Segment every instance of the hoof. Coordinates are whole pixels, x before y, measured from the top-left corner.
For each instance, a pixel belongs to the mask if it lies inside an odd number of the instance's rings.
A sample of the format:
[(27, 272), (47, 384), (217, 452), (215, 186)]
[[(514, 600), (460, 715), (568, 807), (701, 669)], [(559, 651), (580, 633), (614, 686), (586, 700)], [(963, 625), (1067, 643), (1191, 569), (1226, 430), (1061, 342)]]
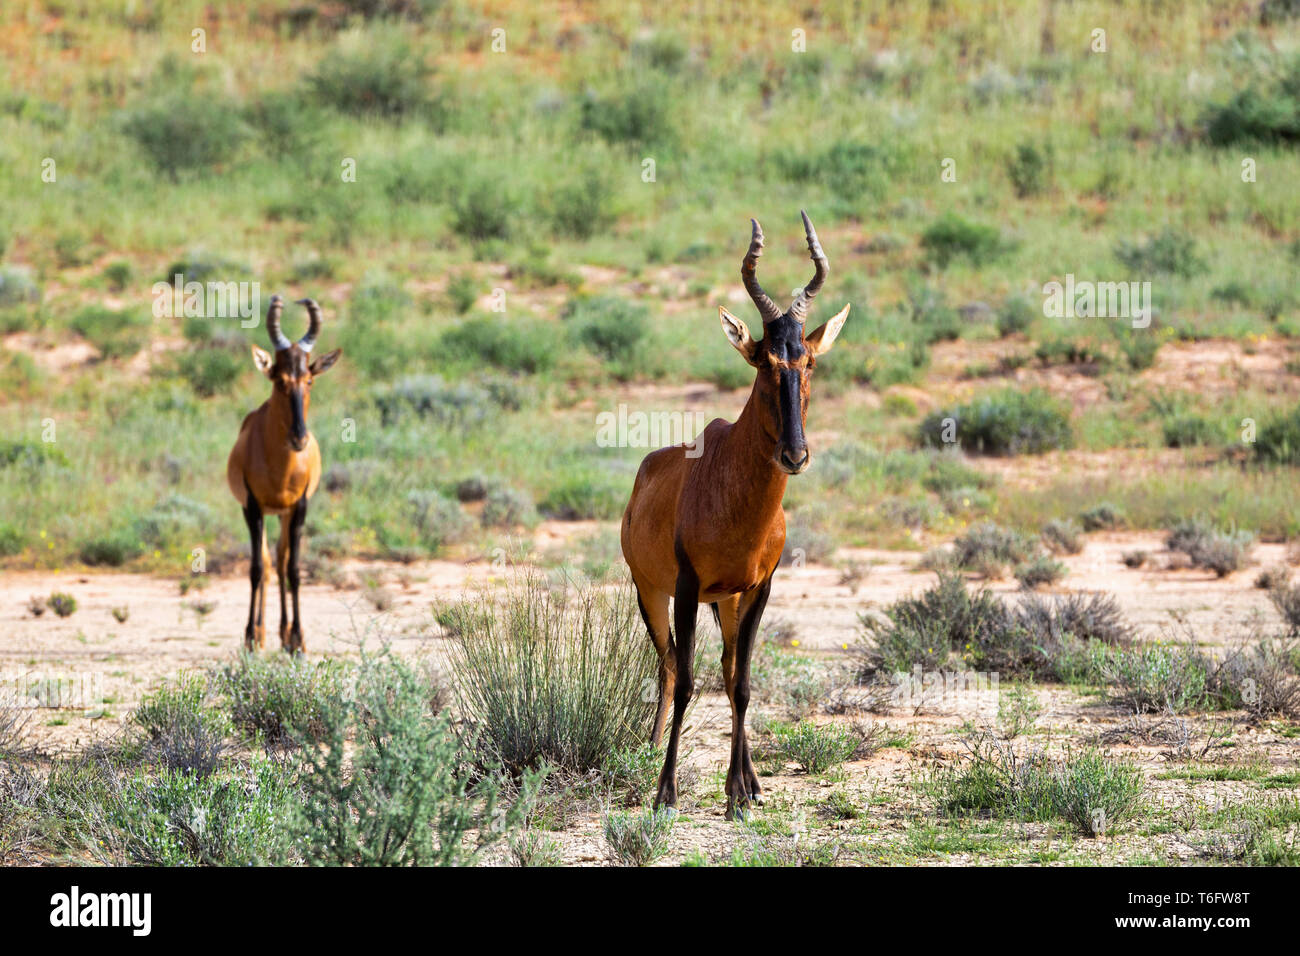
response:
[(752, 815), (750, 810), (746, 807), (739, 807), (729, 808), (724, 816), (726, 820), (735, 822), (746, 823), (750, 820)]
[(765, 799), (761, 792), (754, 791), (750, 795), (750, 803), (759, 806), (764, 805)]

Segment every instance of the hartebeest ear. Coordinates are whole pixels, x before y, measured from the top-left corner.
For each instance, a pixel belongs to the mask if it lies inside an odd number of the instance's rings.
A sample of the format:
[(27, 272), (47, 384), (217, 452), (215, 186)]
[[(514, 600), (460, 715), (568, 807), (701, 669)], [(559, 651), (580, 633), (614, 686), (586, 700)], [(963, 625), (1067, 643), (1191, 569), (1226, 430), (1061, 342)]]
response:
[(315, 359), (308, 368), (314, 377), (322, 374), (334, 365), (341, 356), (342, 352), (342, 348), (337, 348)]
[(729, 312), (723, 307), (719, 306), (720, 321), (725, 335), (731, 343), (749, 364), (756, 366), (755, 356), (757, 351), (757, 344), (752, 338), (747, 327), (743, 321)]
[(843, 309), (824, 324), (805, 337), (806, 347), (815, 355), (820, 355), (829, 351), (842, 328), (851, 307), (847, 304)]
[(271, 374), (271, 370), (274, 364), (274, 359), (268, 352), (255, 345), (251, 345), (252, 358), (258, 370), (269, 378)]

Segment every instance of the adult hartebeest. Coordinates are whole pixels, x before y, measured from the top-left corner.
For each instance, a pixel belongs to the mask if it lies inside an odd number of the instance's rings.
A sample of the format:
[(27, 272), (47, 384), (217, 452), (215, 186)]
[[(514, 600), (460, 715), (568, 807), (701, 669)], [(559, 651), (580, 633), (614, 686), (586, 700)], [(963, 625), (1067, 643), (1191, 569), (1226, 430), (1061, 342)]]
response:
[(653, 743), (661, 743), (669, 700), (673, 703), (673, 719), (655, 806), (677, 804), (676, 765), (681, 723), (693, 693), (694, 633), (699, 602), (710, 603), (723, 636), (722, 673), (732, 712), (731, 758), (725, 786), (728, 820), (760, 798), (761, 790), (752, 763), (745, 729), (751, 651), (786, 539), (782, 500), (788, 477), (806, 470), (811, 460), (804, 429), (815, 357), (829, 350), (847, 317), (849, 305), (810, 335), (803, 334), (808, 305), (825, 281), (829, 265), (807, 213), (801, 213), (815, 273), (784, 314), (763, 291), (756, 278), (756, 265), (764, 244), (759, 222), (752, 220), (752, 239), (742, 265), (742, 280), (763, 321), (763, 338), (755, 342), (743, 321), (720, 307), (721, 325), (729, 341), (757, 371), (750, 397), (735, 424), (717, 418), (705, 428), (688, 454), (687, 446), (673, 446), (649, 454), (641, 464), (622, 523), (621, 544), (636, 587), (642, 616), (660, 658), (658, 706), (652, 732)]
[[(310, 497), (315, 491), (321, 478), (321, 455), (315, 438), (306, 426), (313, 378), (331, 368), (342, 354), (339, 348), (310, 361), (310, 354), (321, 329), (321, 310), (312, 299), (299, 300), (309, 314), (309, 331), (295, 344), (281, 333), (282, 296), (273, 295), (267, 312), (267, 327), (275, 352), (273, 356), (253, 344), (252, 354), (255, 365), (273, 384), (272, 396), (244, 419), (236, 442), (228, 458), (227, 477), (230, 490), (241, 505), (251, 538), (250, 582), (252, 591), (244, 644), (247, 650), (264, 647), (265, 565), (269, 562), (264, 523), (266, 515), (278, 515), (281, 521), (276, 564), (281, 603), (281, 648), (294, 654), (304, 651), (299, 612), (299, 564), (301, 535)], [(293, 616), (290, 628), (286, 600), (286, 585), (292, 592)]]

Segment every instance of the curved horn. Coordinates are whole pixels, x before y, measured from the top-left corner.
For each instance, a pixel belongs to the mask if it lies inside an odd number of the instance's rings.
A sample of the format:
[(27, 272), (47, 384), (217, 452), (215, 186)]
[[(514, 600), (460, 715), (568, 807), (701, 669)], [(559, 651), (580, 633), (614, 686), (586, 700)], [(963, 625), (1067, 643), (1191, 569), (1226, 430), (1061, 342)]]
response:
[(815, 269), (813, 279), (796, 295), (788, 314), (801, 324), (805, 321), (809, 302), (820, 290), (828, 274), (829, 269), (827, 257), (822, 249), (813, 225), (806, 212), (801, 210), (801, 214), (805, 228), (808, 246)]
[(742, 264), (742, 280), (746, 289), (761, 315), (764, 325), (781, 317), (781, 311), (759, 285), (756, 276), (757, 261), (763, 250), (764, 237), (760, 226), (756, 219), (751, 219), (752, 227), (752, 239), (747, 253)]
[(309, 316), (309, 328), (307, 332), (298, 342), (299, 347), (306, 352), (310, 352), (320, 331), (322, 322), (320, 309), (317, 303), (311, 298), (305, 298), (295, 303), (306, 306)]
[(284, 301), (281, 295), (275, 293), (271, 298), (266, 319), (267, 327), (271, 342), (276, 351), (284, 350), (290, 348), (291, 344), (281, 331), (281, 317), (283, 309)]

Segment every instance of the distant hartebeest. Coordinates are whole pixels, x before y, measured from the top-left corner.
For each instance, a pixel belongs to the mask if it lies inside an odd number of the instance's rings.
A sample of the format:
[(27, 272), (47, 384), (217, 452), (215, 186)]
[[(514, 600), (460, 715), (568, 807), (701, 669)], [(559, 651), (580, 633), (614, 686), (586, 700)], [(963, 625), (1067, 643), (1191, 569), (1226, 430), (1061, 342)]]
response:
[(755, 342), (743, 321), (720, 307), (721, 326), (729, 341), (758, 372), (749, 399), (735, 424), (717, 418), (704, 429), (689, 454), (681, 444), (650, 453), (641, 464), (622, 523), (621, 544), (637, 590), (641, 613), (660, 659), (658, 704), (651, 741), (661, 743), (669, 700), (673, 705), (672, 725), (655, 805), (676, 806), (676, 763), (682, 720), (693, 693), (694, 636), (698, 603), (710, 603), (723, 636), (722, 669), (732, 712), (731, 758), (725, 786), (728, 820), (758, 801), (761, 793), (745, 732), (751, 652), (786, 538), (782, 500), (788, 477), (806, 470), (811, 460), (804, 430), (815, 357), (829, 350), (848, 314), (848, 306), (808, 336), (803, 333), (808, 306), (825, 281), (829, 265), (807, 213), (802, 214), (815, 271), (812, 279), (783, 314), (759, 285), (754, 271), (763, 247), (762, 229), (753, 219), (751, 244), (742, 264), (742, 280), (763, 321), (763, 338)]
[[(244, 643), (247, 650), (264, 647), (265, 567), (269, 560), (264, 523), (266, 514), (281, 517), (276, 563), (281, 602), (280, 638), (283, 649), (295, 654), (304, 651), (299, 612), (299, 565), (301, 536), (310, 496), (315, 492), (321, 478), (321, 456), (317, 442), (306, 426), (313, 378), (331, 368), (342, 354), (339, 348), (310, 361), (310, 354), (321, 327), (321, 310), (312, 299), (298, 300), (309, 312), (309, 331), (295, 344), (281, 333), (282, 296), (272, 296), (266, 322), (275, 353), (274, 357), (255, 345), (251, 349), (255, 365), (274, 384), (270, 399), (245, 417), (227, 463), (227, 484), (242, 508), (251, 538), (250, 580), (252, 593)], [(293, 615), (291, 628), (286, 603), (286, 584), (292, 592)]]

